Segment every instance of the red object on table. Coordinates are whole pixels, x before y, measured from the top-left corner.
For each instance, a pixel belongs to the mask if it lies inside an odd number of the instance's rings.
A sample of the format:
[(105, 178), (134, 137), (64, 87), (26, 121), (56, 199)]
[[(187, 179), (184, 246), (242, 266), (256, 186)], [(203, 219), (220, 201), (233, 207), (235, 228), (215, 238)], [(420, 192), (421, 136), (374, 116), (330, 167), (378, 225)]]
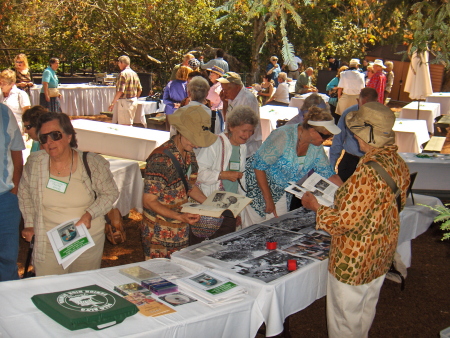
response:
[(297, 270), (297, 261), (294, 259), (289, 259), (287, 262), (288, 271), (293, 271)]
[(269, 250), (275, 250), (277, 247), (277, 242), (271, 242), (267, 241), (266, 244), (266, 248)]

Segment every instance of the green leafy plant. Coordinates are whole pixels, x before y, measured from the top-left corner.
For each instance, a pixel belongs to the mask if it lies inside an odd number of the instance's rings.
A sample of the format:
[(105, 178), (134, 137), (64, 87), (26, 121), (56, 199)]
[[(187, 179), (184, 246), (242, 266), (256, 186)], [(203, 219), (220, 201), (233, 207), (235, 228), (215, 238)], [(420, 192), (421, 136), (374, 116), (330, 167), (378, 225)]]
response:
[(437, 207), (426, 206), (433, 210), (437, 212), (438, 212), (438, 214), (434, 219), (435, 222), (443, 222), (440, 226), (441, 230), (449, 232), (444, 233), (442, 240), (449, 239), (450, 239), (450, 203), (448, 204), (443, 205), (445, 206), (435, 206)]

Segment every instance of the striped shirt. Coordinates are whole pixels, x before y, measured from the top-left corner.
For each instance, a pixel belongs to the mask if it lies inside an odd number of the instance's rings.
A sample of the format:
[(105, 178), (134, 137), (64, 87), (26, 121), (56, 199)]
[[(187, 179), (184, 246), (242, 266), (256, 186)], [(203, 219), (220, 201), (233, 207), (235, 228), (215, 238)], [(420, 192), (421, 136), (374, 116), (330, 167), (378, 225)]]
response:
[(116, 87), (116, 91), (124, 92), (120, 98), (128, 98), (126, 99), (137, 97), (138, 92), (142, 91), (142, 87), (138, 75), (128, 66), (121, 72), (117, 82)]
[(10, 109), (4, 104), (0, 103), (0, 159), (0, 194), (10, 191), (14, 186), (12, 180), (14, 169), (11, 155), (11, 151), (22, 151), (25, 147), (16, 119)]

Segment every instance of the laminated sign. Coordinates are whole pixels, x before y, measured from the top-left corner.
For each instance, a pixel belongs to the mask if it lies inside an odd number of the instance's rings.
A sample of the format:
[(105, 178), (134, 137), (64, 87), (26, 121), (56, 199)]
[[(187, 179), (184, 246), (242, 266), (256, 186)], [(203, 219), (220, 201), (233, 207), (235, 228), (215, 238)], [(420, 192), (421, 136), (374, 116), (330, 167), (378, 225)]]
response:
[(137, 306), (117, 295), (97, 285), (91, 285), (75, 289), (50, 293), (34, 295), (31, 299), (38, 309), (63, 326), (70, 330), (76, 330), (86, 328), (90, 328), (98, 330), (120, 323), (127, 317), (134, 315), (139, 311)]

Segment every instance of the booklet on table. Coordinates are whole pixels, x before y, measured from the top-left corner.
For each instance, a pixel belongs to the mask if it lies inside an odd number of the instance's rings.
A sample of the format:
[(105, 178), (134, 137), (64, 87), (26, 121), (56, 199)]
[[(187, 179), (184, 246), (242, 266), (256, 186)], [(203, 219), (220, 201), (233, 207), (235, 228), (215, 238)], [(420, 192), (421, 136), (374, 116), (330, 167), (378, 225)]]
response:
[(223, 304), (240, 300), (240, 295), (247, 292), (245, 288), (233, 282), (229, 279), (214, 272), (206, 271), (206, 270), (184, 278), (178, 279), (177, 283), (184, 291), (193, 293), (200, 300), (209, 305), (214, 305)]
[(80, 218), (76, 218), (60, 224), (46, 233), (48, 237), (58, 262), (65, 269), (79, 257), (84, 252), (95, 245), (95, 244), (85, 225), (74, 226)]

